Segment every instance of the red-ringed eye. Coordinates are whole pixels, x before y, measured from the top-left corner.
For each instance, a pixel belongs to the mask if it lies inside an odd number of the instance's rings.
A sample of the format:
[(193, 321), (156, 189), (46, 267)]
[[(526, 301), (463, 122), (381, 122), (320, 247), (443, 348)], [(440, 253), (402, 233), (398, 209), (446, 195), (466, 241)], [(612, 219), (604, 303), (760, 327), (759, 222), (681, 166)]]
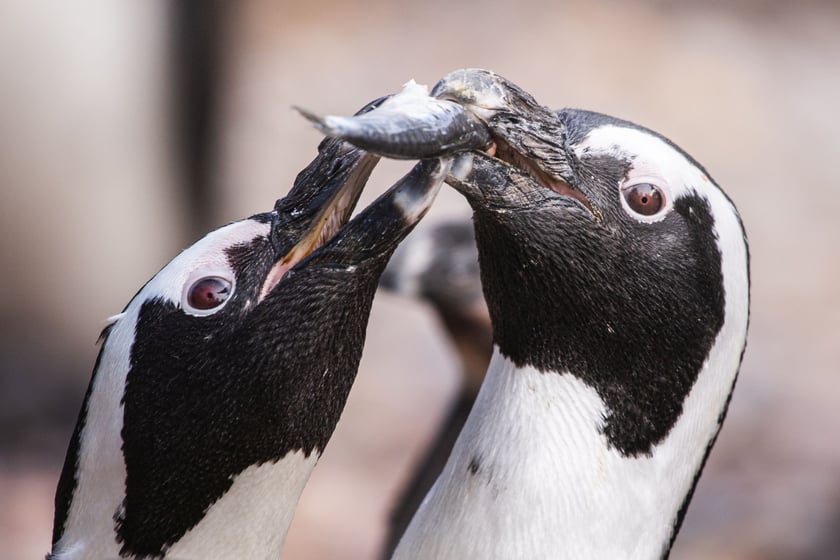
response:
[(190, 307), (199, 311), (205, 311), (214, 309), (220, 306), (230, 297), (232, 290), (232, 286), (231, 282), (223, 278), (214, 276), (208, 276), (200, 279), (193, 283), (187, 293), (187, 302)]
[(650, 183), (637, 183), (622, 190), (622, 194), (629, 208), (633, 211), (644, 216), (652, 216), (661, 210), (664, 205), (664, 198), (660, 190), (654, 185)]

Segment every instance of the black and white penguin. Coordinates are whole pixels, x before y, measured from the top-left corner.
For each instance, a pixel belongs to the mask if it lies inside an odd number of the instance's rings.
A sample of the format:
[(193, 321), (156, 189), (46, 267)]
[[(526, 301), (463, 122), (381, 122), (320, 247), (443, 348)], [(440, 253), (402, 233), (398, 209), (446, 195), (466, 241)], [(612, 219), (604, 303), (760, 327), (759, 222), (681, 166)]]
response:
[[(493, 324), (494, 354), (480, 393), (444, 470), (408, 528), (394, 555), (398, 559), (527, 558), (660, 558), (668, 555), (701, 471), (722, 424), (744, 352), (749, 316), (749, 257), (744, 229), (735, 206), (700, 164), (663, 136), (623, 120), (581, 110), (549, 111), (521, 89), (489, 71), (468, 70), (451, 73), (432, 90), (429, 106), (457, 104), (488, 128), (492, 143), (483, 151), (458, 156), (447, 181), (466, 197), (473, 209), (483, 288)], [(342, 120), (323, 121), (321, 127), (331, 135), (360, 137), (370, 150), (407, 157), (414, 143), (422, 156), (427, 143), (401, 141), (399, 134), (379, 135), (375, 130), (349, 131)], [(402, 119), (392, 107), (390, 120), (415, 130), (424, 120), (415, 103)]]
[(102, 344), (58, 485), (51, 560), (86, 558), (278, 558), (300, 494), (341, 415), (359, 363), (371, 304), (380, 275), (396, 246), (428, 209), (448, 169), (448, 162), (425, 160), (365, 210), (347, 222), (377, 158), (340, 141), (327, 140), (319, 148), (319, 155), (298, 177), (292, 190), (269, 212), (224, 226), (189, 247), (157, 273), (103, 331)]

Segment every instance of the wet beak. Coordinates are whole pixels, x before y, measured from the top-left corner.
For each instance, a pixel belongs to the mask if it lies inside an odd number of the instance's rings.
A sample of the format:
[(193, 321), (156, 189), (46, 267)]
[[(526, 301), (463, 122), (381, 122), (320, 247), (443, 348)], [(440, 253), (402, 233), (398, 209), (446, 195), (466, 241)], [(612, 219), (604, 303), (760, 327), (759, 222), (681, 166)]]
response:
[(369, 262), (375, 262), (383, 268), (398, 245), (428, 211), (450, 170), (451, 162), (449, 158), (422, 160), (411, 171), (340, 229), (338, 233), (299, 266), (325, 265), (334, 267), (353, 268)]
[[(265, 279), (260, 294), (261, 301), (289, 271), (305, 262), (328, 260), (335, 264), (359, 262), (373, 256), (389, 256), (400, 242), (428, 210), (450, 168), (450, 159), (424, 161), (352, 220), (351, 216), (370, 175), (380, 157), (353, 146), (341, 139), (327, 138), (320, 144), (318, 156), (297, 176), (294, 186), (286, 197), (277, 201), (271, 237), (277, 251), (277, 259)], [(388, 101), (389, 97), (383, 97), (367, 105), (352, 118), (362, 117)]]
[[(325, 139), (318, 147), (318, 156), (300, 172), (287, 196), (277, 201), (275, 205), (275, 220), (272, 224), (271, 239), (277, 253), (276, 261), (265, 279), (260, 294), (260, 301), (272, 290), (288, 271), (323, 245), (349, 220), (370, 175), (380, 158), (355, 147), (338, 139)], [(381, 105), (388, 97), (383, 97), (369, 103), (357, 112), (356, 116), (362, 115)]]
[(290, 230), (297, 229), (297, 241), (289, 247), (287, 243), (279, 248), (278, 259), (264, 281), (260, 296), (261, 300), (272, 290), (288, 271), (326, 243), (348, 222), (371, 173), (380, 158), (338, 140), (328, 140), (320, 145), (319, 154), (311, 164), (298, 175), (295, 185), (287, 197), (278, 201), (276, 207), (280, 216), (293, 216), (294, 223), (278, 221), (272, 225), (272, 236), (276, 239), (283, 229), (287, 235)]

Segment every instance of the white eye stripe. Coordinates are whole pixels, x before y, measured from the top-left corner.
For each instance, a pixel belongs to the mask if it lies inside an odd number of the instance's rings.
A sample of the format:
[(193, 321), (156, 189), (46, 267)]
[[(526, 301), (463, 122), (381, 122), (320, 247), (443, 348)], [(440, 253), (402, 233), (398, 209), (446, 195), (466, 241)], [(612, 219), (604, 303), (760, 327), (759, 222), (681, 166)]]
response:
[(641, 130), (613, 125), (605, 125), (591, 130), (586, 137), (575, 149), (579, 156), (606, 155), (623, 158), (633, 163), (627, 179), (644, 178), (658, 179), (658, 182), (652, 181), (669, 189), (672, 200), (685, 195), (699, 194), (709, 195), (708, 190), (719, 190), (702, 171), (679, 151), (654, 134)]
[(235, 275), (228, 260), (227, 249), (269, 234), (270, 225), (253, 220), (249, 219), (229, 224), (210, 233), (177, 256), (152, 278), (132, 301), (127, 311), (138, 309), (146, 300), (159, 299), (181, 306), (186, 291), (196, 281), (205, 276), (218, 276), (231, 282), (235, 291)]
[[(725, 198), (722, 192), (701, 169), (676, 148), (654, 134), (643, 130), (610, 124), (595, 128), (589, 132), (584, 140), (574, 148), (580, 157), (599, 155), (605, 155), (621, 158), (633, 163), (626, 180), (619, 185), (619, 189), (650, 179), (651, 183), (662, 189), (665, 200), (665, 208), (652, 216), (643, 216), (630, 211), (630, 215), (637, 221), (651, 223), (662, 220), (671, 211), (674, 201), (683, 196), (699, 195), (711, 201), (720, 198)], [(622, 209), (629, 211), (621, 195)]]

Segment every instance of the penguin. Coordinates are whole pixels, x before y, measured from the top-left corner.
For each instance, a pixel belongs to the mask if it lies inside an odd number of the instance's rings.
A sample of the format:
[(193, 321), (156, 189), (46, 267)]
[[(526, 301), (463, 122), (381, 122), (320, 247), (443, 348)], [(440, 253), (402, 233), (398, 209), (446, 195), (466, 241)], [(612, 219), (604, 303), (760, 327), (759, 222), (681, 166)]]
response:
[[(475, 404), (443, 470), (402, 537), (393, 557), (398, 559), (513, 558), (667, 558), (704, 465), (725, 418), (746, 345), (749, 316), (749, 252), (745, 230), (734, 203), (696, 160), (662, 135), (627, 121), (579, 109), (549, 110), (516, 85), (490, 71), (469, 69), (452, 72), (437, 84), (426, 99), (427, 106), (460, 104), (467, 115), (458, 118), (480, 120), (488, 130), (491, 145), (458, 155), (446, 179), (472, 206), (482, 285), (493, 327), (493, 356)], [(445, 132), (417, 128), (417, 123), (432, 124), (415, 103), (401, 118), (395, 106), (389, 110), (394, 129), (386, 136), (373, 127), (352, 131), (345, 126), (354, 119), (322, 121), (322, 130), (339, 137), (360, 137), (370, 151), (407, 157), (416, 143), (418, 156), (427, 151), (429, 137), (443, 137)], [(420, 139), (401, 140), (400, 126), (412, 127)]]
[(425, 303), (433, 310), (459, 361), (459, 385), (430, 442), (412, 468), (394, 501), (380, 558), (390, 558), (408, 524), (442, 470), (477, 396), (492, 354), (492, 334), (489, 312), (482, 295), (474, 230), (471, 221), (453, 219), (415, 230), (399, 245), (380, 279), (380, 289), (402, 297), (414, 299)]
[(447, 160), (424, 160), (356, 217), (348, 219), (378, 158), (338, 140), (325, 140), (313, 162), (299, 174), (291, 191), (268, 212), (226, 225), (206, 235), (163, 267), (108, 324), (101, 336), (101, 347), (58, 482), (50, 559), (103, 558), (278, 558), (302, 488), (335, 429), (357, 371), (372, 301), (380, 275), (395, 247), (426, 212), (448, 170)]

